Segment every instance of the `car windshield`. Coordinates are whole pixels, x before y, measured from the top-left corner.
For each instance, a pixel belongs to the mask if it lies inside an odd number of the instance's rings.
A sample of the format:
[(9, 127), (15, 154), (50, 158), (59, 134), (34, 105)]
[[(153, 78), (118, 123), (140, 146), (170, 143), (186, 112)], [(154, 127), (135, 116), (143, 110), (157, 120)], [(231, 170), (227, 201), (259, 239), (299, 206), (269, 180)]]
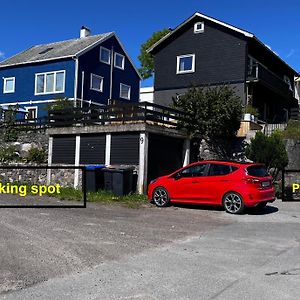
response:
[(269, 175), (265, 167), (264, 166), (260, 166), (256, 165), (257, 166), (253, 166), (247, 167), (247, 173), (252, 176), (258, 177), (262, 177), (269, 176)]

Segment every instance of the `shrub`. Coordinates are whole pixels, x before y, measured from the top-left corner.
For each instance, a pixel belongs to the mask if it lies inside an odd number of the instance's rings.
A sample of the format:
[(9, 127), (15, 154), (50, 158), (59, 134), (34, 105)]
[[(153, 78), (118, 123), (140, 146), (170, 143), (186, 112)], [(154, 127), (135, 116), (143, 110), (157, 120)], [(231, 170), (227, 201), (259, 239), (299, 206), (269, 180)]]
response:
[(46, 105), (45, 108), (47, 110), (61, 110), (70, 109), (74, 108), (74, 101), (72, 101), (67, 98), (60, 98), (62, 99), (58, 99), (54, 102)]
[(26, 160), (27, 162), (44, 163), (46, 160), (46, 151), (43, 147), (42, 149), (37, 148), (33, 147), (35, 148), (31, 148), (28, 152), (28, 156), (27, 154)]
[(15, 146), (7, 146), (9, 147), (1, 148), (0, 151), (0, 162), (2, 163), (6, 163), (14, 161), (19, 161), (20, 158)]
[(247, 105), (246, 108), (245, 112), (255, 116), (256, 117), (258, 117), (259, 114), (257, 108), (256, 108), (251, 105)]
[(288, 139), (293, 139), (300, 140), (300, 120), (290, 120), (288, 123), (287, 127), (282, 133), (283, 138)]
[(245, 151), (246, 157), (253, 161), (257, 163), (262, 163), (266, 165), (268, 171), (272, 171), (272, 175), (275, 180), (280, 170), (281, 170), (288, 165), (288, 157), (287, 152), (280, 133), (276, 131), (269, 137), (260, 132), (256, 134), (255, 138), (251, 139), (251, 143), (247, 146)]

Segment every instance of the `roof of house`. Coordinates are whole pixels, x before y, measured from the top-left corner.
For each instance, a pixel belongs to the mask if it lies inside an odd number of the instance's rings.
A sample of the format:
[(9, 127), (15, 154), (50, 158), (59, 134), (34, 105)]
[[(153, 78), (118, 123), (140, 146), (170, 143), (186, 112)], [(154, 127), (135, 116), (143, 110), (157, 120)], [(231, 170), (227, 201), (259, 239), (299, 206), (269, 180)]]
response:
[(102, 33), (104, 34), (93, 35), (81, 38), (74, 39), (51, 43), (47, 44), (37, 45), (32, 47), (9, 58), (1, 62), (0, 63), (0, 68), (9, 67), (26, 64), (43, 62), (60, 59), (67, 58), (77, 57), (89, 50), (105, 41), (107, 39), (113, 36), (116, 38), (124, 52), (126, 53), (127, 57), (140, 78), (141, 76), (130, 57), (127, 53), (123, 45), (117, 36), (114, 32)]
[(270, 49), (270, 47), (266, 45), (262, 42), (253, 34), (247, 31), (219, 20), (197, 12), (194, 14), (171, 31), (150, 47), (147, 51), (147, 52), (151, 52), (156, 48), (163, 42), (168, 39), (181, 29), (184, 26), (192, 20), (197, 17), (207, 20), (225, 27), (241, 34), (248, 38), (252, 39), (253, 40), (261, 45), (271, 53), (274, 55), (283, 63), (290, 69), (296, 73), (299, 73), (296, 71), (283, 60), (276, 53)]
[(1, 62), (0, 63), (0, 67), (4, 67), (18, 65), (23, 64), (34, 63), (64, 58), (77, 56), (86, 50), (103, 41), (114, 34), (112, 31), (107, 33), (75, 39), (34, 46), (7, 59)]

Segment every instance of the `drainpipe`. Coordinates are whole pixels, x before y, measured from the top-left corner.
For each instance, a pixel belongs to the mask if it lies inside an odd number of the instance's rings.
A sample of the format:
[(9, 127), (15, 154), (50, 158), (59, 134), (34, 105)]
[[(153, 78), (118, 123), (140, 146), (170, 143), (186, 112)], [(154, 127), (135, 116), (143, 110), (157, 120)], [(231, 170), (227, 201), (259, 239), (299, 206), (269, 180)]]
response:
[(111, 62), (110, 77), (110, 89), (109, 100), (112, 100), (113, 86), (113, 76), (114, 60), (114, 47), (112, 47), (111, 50)]
[(81, 109), (83, 106), (83, 101), (84, 97), (83, 99), (84, 94), (83, 96), (84, 92), (84, 81), (85, 75), (84, 71), (82, 71), (82, 75), (81, 90)]
[(75, 56), (73, 59), (75, 60), (75, 75), (74, 79), (75, 77), (74, 90), (74, 107), (77, 107), (77, 96), (78, 80), (78, 57)]

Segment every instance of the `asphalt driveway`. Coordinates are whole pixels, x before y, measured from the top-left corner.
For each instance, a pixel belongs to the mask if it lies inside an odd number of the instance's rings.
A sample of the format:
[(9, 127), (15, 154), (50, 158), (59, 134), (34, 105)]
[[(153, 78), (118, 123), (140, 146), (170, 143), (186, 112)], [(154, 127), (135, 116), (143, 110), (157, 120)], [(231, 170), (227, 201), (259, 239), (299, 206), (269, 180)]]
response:
[(196, 207), (172, 207), (160, 209), (155, 207), (145, 207), (138, 209), (130, 209), (116, 205), (91, 204), (85, 209), (58, 208), (52, 209), (0, 209), (0, 298), (7, 299), (300, 299), (300, 203), (284, 203), (277, 201), (259, 214), (252, 210), (241, 216), (230, 215), (218, 209), (207, 209)]

